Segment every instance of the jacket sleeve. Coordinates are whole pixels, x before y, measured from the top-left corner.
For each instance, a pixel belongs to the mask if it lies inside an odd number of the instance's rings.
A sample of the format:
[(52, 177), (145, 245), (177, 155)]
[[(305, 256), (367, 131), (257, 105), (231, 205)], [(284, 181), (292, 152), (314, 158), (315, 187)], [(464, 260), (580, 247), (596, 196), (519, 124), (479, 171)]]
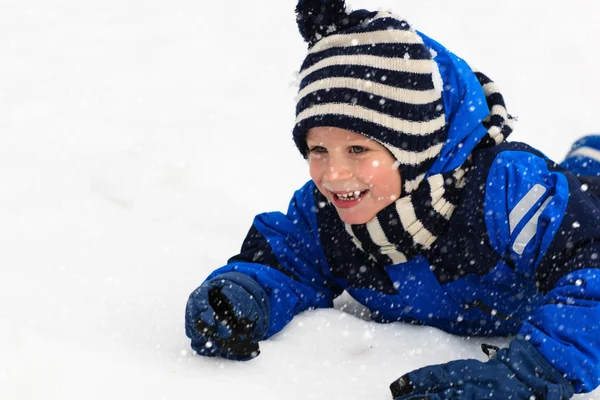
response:
[(516, 272), (534, 279), (541, 296), (529, 317), (521, 326), (519, 336), (526, 339), (560, 372), (570, 381), (577, 393), (590, 392), (600, 384), (600, 202), (574, 175), (539, 155), (527, 154), (523, 152), (509, 152), (500, 154), (493, 174), (488, 179), (486, 194), (487, 211), (500, 207), (507, 212), (486, 219), (492, 225), (493, 239)]
[(238, 255), (231, 258), (226, 265), (210, 274), (207, 280), (228, 272), (234, 271), (243, 273), (254, 279), (265, 291), (271, 307), (271, 314), (267, 338), (278, 332), (296, 315), (306, 309), (333, 307), (333, 301), (343, 290), (331, 275), (319, 238), (313, 194), (314, 184), (310, 182), (296, 192), (285, 215), (279, 212), (270, 212), (257, 215)]

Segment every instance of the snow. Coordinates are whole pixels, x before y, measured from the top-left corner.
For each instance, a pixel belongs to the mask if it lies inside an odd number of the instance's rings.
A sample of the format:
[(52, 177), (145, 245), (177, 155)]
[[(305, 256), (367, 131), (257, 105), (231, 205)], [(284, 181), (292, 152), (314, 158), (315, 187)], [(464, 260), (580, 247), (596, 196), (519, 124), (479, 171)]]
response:
[[(247, 364), (193, 356), (183, 329), (184, 306), (189, 293), (238, 249), (256, 212), (285, 209), (292, 192), (308, 179), (307, 167), (293, 145), (290, 132), (294, 116), (295, 76), (305, 48), (295, 27), (294, 0), (240, 2), (173, 0), (0, 0), (0, 266), (0, 399), (162, 399), (218, 396), (228, 399), (389, 399), (388, 383), (414, 368), (464, 357), (486, 358), (479, 348), (482, 341), (502, 346), (506, 339), (459, 338), (428, 327), (368, 322), (362, 309), (345, 296), (336, 302), (336, 309), (301, 314), (279, 335), (261, 344), (262, 355)], [(508, 0), (503, 2), (355, 0), (352, 8), (392, 8), (494, 79), (504, 91), (509, 110), (520, 118), (512, 140), (524, 140), (559, 160), (575, 138), (599, 128), (597, 95), (600, 90), (597, 48), (599, 3), (589, 0), (576, 3)], [(581, 398), (600, 399), (599, 392)]]

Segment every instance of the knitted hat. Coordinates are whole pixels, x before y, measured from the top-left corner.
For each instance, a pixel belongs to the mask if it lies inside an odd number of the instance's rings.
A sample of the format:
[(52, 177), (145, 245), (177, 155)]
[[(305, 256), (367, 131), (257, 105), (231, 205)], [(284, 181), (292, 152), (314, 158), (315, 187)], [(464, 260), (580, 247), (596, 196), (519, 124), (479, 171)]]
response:
[(297, 98), (295, 127), (293, 131), (294, 141), (303, 156), (307, 156), (306, 134), (311, 127), (332, 126), (362, 134), (384, 145), (400, 164), (404, 194), (407, 183), (412, 187), (421, 180), (440, 153), (446, 139), (448, 130), (442, 95), (442, 81), (438, 67), (422, 38), (406, 21), (387, 12), (373, 12), (362, 10), (346, 12), (344, 0), (300, 0), (296, 9), (299, 30), (309, 45), (309, 50), (299, 72), (300, 86)]

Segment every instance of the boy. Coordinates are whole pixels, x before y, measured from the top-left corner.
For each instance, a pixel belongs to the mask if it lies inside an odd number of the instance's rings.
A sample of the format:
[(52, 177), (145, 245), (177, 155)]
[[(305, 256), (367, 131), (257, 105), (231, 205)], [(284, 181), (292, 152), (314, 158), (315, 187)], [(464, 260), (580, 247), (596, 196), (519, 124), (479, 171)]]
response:
[(464, 360), (419, 369), (400, 378), (390, 385), (394, 399), (540, 398), (569, 399), (575, 393), (590, 392), (600, 384), (600, 211), (594, 192), (598, 186), (592, 174), (600, 170), (593, 159), (600, 144), (596, 136), (579, 141), (562, 168), (528, 145), (503, 141), (512, 131), (512, 121), (497, 85), (433, 40), (414, 30), (407, 22), (387, 12), (346, 11), (343, 0), (300, 1), (297, 7), (299, 29), (310, 47), (302, 67), (293, 137), (300, 152), (308, 161), (312, 180), (295, 193), (286, 215), (274, 212), (257, 215), (239, 254), (213, 273), (190, 296), (186, 311), (186, 332), (198, 354), (244, 360), (258, 356), (258, 342), (280, 331), (297, 313), (312, 308), (332, 306), (332, 300), (344, 290), (370, 309), (374, 320), (381, 322), (401, 321), (431, 325), (459, 335), (516, 335), (507, 349), (484, 347), (490, 361)]

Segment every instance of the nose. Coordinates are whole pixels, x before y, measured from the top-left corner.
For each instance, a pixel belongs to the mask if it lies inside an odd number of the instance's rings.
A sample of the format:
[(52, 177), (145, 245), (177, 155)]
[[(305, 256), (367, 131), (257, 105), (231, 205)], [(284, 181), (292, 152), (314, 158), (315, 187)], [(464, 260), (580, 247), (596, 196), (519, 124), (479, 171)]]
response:
[(346, 180), (350, 178), (354, 177), (353, 169), (350, 161), (345, 157), (338, 155), (331, 155), (325, 172), (325, 180), (332, 182)]

